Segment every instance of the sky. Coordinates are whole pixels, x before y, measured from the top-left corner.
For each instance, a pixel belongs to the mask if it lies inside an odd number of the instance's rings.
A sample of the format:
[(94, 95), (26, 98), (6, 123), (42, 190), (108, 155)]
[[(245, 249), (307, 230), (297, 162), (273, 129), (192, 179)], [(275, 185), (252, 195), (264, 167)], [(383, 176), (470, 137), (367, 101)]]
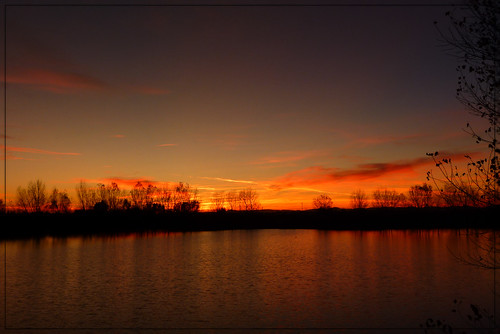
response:
[(434, 167), (426, 152), (440, 151), (459, 160), (465, 154), (481, 154), (482, 150), (463, 130), (468, 121), (479, 130), (486, 125), (468, 113), (455, 97), (457, 79), (455, 59), (444, 51), (433, 21), (445, 28), (448, 23), (444, 13), (451, 8), (429, 0), (429, 6), (391, 5), (386, 2), (371, 3), (367, 6), (233, 6), (74, 6), (7, 6), (4, 37), (6, 78), (1, 81), (5, 90), (6, 134), (5, 179), (1, 180), (8, 202), (15, 199), (16, 188), (36, 179), (44, 180), (48, 188), (66, 189), (75, 200), (74, 188), (82, 179), (90, 184), (117, 182), (120, 187), (129, 189), (139, 180), (156, 184), (185, 182), (198, 189), (203, 208), (207, 208), (214, 192), (251, 188), (257, 191), (264, 209), (310, 209), (315, 196), (327, 192), (332, 198), (335, 206), (348, 207), (351, 191), (362, 189), (369, 193), (378, 188), (388, 188), (403, 192), (411, 186), (426, 181), (426, 172)]

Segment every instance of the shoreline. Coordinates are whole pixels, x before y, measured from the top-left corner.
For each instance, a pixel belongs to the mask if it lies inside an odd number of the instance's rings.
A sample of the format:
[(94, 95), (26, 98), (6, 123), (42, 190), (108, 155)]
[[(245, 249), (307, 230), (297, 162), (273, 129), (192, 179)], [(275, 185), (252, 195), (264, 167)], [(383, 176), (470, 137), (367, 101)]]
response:
[(499, 229), (500, 207), (475, 208), (471, 207), (430, 207), (426, 208), (388, 208), (342, 209), (337, 208), (322, 210), (290, 211), (284, 210), (238, 211), (182, 213), (141, 211), (132, 210), (111, 212), (77, 211), (69, 213), (2, 213), (0, 217), (3, 226), (0, 235), (0, 240), (28, 239), (50, 237), (101, 235), (110, 235), (153, 232), (185, 232), (226, 230), (283, 229), (351, 230), (418, 230), (441, 229)]

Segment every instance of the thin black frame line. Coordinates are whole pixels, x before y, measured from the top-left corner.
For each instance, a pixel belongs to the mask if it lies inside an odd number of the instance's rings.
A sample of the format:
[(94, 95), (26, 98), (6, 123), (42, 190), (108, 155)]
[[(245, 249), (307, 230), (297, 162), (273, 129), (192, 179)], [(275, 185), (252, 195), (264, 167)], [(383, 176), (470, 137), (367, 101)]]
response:
[[(7, 70), (7, 32), (6, 34), (7, 26), (7, 5), (3, 4), (4, 18), (4, 70), (4, 74), (3, 78), (4, 82), (3, 88), (4, 88), (4, 128), (4, 214), (7, 215), (7, 198), (6, 194), (7, 174), (7, 78), (6, 74)], [(7, 240), (4, 241), (4, 302), (4, 317), (3, 326), (5, 330), (7, 326), (7, 263)]]
[(250, 3), (216, 4), (208, 4), (204, 3), (196, 4), (166, 4), (156, 3), (118, 4), (89, 3), (85, 4), (68, 4), (48, 3), (46, 4), (6, 4), (6, 6), (21, 7), (92, 7), (90, 6), (99, 7), (438, 7), (461, 6), (467, 6), (462, 4), (449, 3), (449, 4), (442, 3), (438, 4), (423, 4), (419, 3), (399, 4), (394, 3), (390, 4), (350, 4), (346, 3), (340, 4), (310, 4), (306, 3), (300, 4), (271, 3), (263, 4), (256, 3), (254, 4)]
[(496, 268), (496, 232), (497, 231), (493, 230), (493, 327), (496, 328)]
[[(6, 153), (7, 149), (6, 141), (7, 137), (7, 81), (6, 77), (7, 63), (7, 7), (35, 7), (39, 6), (46, 7), (69, 7), (82, 6), (108, 7), (112, 6), (125, 7), (138, 7), (136, 6), (147, 7), (161, 6), (170, 7), (192, 7), (196, 6), (217, 7), (430, 7), (459, 6), (456, 4), (70, 4), (9, 4), (5, 3), (3, 6), (4, 10), (4, 185), (5, 213), (7, 209), (6, 194), (7, 168), (7, 157)], [(87, 330), (177, 330), (275, 330), (368, 330), (418, 330), (422, 327), (410, 328), (403, 327), (399, 328), (353, 328), (347, 327), (297, 328), (292, 327), (288, 328), (277, 327), (259, 328), (248, 328), (216, 327), (212, 328), (198, 327), (163, 328), (159, 327), (152, 328), (122, 327), (89, 327), (69, 328), (47, 327), (21, 328), (23, 327), (7, 327), (7, 246), (6, 248), (7, 241), (4, 241), (4, 329), (9, 330), (59, 330), (63, 329), (76, 331)], [(495, 310), (496, 304), (496, 267), (493, 271), (494, 293), (494, 326), (492, 329), (496, 328), (496, 324), (495, 320), (496, 314)], [(496, 250), (494, 247), (494, 266), (496, 263)], [(468, 330), (474, 328), (455, 328), (458, 330)], [(496, 236), (494, 231), (494, 241)]]

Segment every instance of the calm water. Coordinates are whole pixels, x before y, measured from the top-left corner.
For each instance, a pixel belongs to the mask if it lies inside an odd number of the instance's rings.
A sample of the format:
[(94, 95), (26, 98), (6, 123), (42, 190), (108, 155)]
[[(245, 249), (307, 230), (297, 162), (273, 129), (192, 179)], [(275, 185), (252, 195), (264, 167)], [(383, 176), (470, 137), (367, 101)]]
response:
[(6, 327), (12, 328), (226, 328), (417, 328), (429, 317), (440, 318), (459, 325), (461, 320), (452, 311), (454, 298), (493, 310), (493, 272), (464, 265), (452, 255), (473, 246), (467, 239), (453, 231), (327, 232), (308, 230), (255, 230), (164, 234), (118, 237), (73, 238), (14, 241), (2, 244), (2, 253), (6, 250)]

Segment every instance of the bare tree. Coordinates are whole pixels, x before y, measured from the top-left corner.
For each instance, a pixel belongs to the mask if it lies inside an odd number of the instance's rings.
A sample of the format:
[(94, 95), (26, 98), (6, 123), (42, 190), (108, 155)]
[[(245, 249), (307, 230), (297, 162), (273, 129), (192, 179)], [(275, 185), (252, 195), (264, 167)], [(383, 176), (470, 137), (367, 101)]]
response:
[(46, 190), (46, 188), (45, 183), (38, 179), (37, 180), (29, 183), (27, 191), (28, 191), (28, 195), (31, 199), (34, 211), (37, 212), (41, 212), (42, 208), (45, 203), (47, 199)]
[(139, 181), (134, 187), (134, 189), (129, 193), (131, 194), (132, 206), (136, 207), (137, 208), (142, 209), (145, 207), (146, 197), (146, 190), (142, 183)]
[(18, 205), (26, 212), (41, 212), (43, 207), (46, 202), (47, 198), (46, 192), (46, 188), (45, 183), (38, 179), (37, 180), (29, 182), (27, 188), (18, 187), (17, 192), (16, 201)]
[(394, 190), (382, 189), (378, 189), (373, 192), (373, 206), (381, 208), (384, 207), (395, 207), (402, 206), (406, 199), (404, 194), (399, 194)]
[(173, 209), (173, 192), (171, 188), (167, 185), (161, 186), (163, 187), (158, 188), (158, 194), (159, 202), (166, 210), (170, 210)]
[(241, 190), (238, 195), (239, 198), (240, 210), (251, 211), (256, 210), (260, 210), (262, 207), (258, 200), (258, 195), (256, 191), (250, 188), (246, 188), (248, 189)]
[(88, 210), (92, 209), (97, 202), (97, 196), (95, 190), (90, 188), (82, 179), (79, 184), (76, 188), (77, 199), (82, 210)]
[(212, 203), (212, 210), (216, 212), (221, 212), (226, 211), (225, 204), (226, 197), (224, 192), (214, 192), (211, 199)]
[(412, 186), (409, 190), (409, 201), (410, 205), (419, 208), (433, 206), (433, 193), (432, 186), (425, 183), (421, 185), (416, 185)]
[(188, 183), (179, 182), (175, 188), (174, 195), (174, 201), (173, 210), (177, 212), (195, 212), (199, 211), (200, 203), (198, 199), (198, 193), (196, 189), (192, 189)]
[(122, 192), (119, 188), (117, 183), (113, 182), (111, 184), (106, 187), (106, 192), (107, 202), (110, 210), (116, 210), (120, 208), (123, 201), (122, 196)]
[(500, 133), (499, 120), (500, 71), (499, 67), (500, 49), (500, 3), (496, 0), (469, 0), (465, 6), (457, 7), (452, 11), (445, 13), (450, 19), (451, 26), (445, 31), (438, 29), (447, 51), (456, 57), (459, 63), (457, 67), (458, 76), (457, 99), (466, 106), (471, 114), (486, 119), (489, 123), (489, 128), (485, 130), (483, 134), (478, 134), (468, 123), (466, 130), (478, 143), (484, 143), (488, 146), (489, 154), (486, 158), (474, 162), (470, 157), (464, 172), (448, 158), (437, 159), (438, 152), (426, 154), (432, 157), (442, 176), (437, 178), (431, 171), (427, 173), (428, 179), (433, 181), (438, 191), (443, 192), (446, 184), (452, 187), (477, 205), (495, 205), (500, 203), (500, 170), (498, 162), (498, 137)]
[(351, 193), (351, 204), (352, 208), (356, 209), (360, 209), (367, 208), (368, 206), (368, 197), (364, 191), (360, 189), (357, 190)]
[(48, 211), (53, 212), (67, 213), (70, 209), (71, 201), (67, 192), (65, 191), (60, 191), (56, 188), (53, 188), (53, 189), (48, 199), (48, 202), (46, 206)]
[(463, 6), (457, 7), (446, 13), (450, 20), (451, 24), (445, 32), (437, 27), (447, 52), (456, 57), (459, 63), (457, 67), (458, 77), (457, 97), (469, 110), (473, 114), (488, 120), (492, 127), (496, 127), (500, 111), (498, 98), (500, 89), (499, 82), (499, 71), (498, 67), (500, 56), (499, 50), (500, 36), (499, 20), (500, 12), (500, 3), (495, 0), (470, 0)]
[(325, 194), (321, 194), (313, 199), (313, 206), (317, 209), (328, 209), (333, 207), (333, 203), (332, 199), (329, 195)]
[[(466, 106), (471, 114), (487, 120), (490, 126), (480, 134), (467, 123), (466, 130), (478, 143), (487, 145), (489, 153), (485, 158), (474, 161), (470, 156), (465, 156), (468, 160), (465, 168), (461, 168), (448, 157), (437, 158), (439, 152), (427, 153), (433, 160), (441, 176), (437, 178), (431, 171), (427, 172), (427, 179), (432, 181), (442, 199), (449, 205), (491, 206), (500, 204), (500, 170), (498, 162), (499, 149), (497, 140), (500, 130), (498, 125), (500, 109), (499, 101), (500, 85), (500, 2), (496, 0), (468, 0), (467, 5), (446, 13), (452, 24), (445, 34), (440, 30), (441, 36), (448, 49), (459, 61), (457, 68), (458, 76), (457, 99)], [(465, 263), (494, 270), (499, 268), (496, 262), (496, 254), (500, 248), (497, 233), (494, 229), (490, 232), (466, 231), (467, 249), (456, 257)], [(471, 304), (473, 315), (468, 315), (468, 319), (472, 320), (475, 328), (481, 319), (492, 319), (495, 326), (494, 315), (490, 317), (476, 306)], [(446, 328), (443, 325), (442, 330), (451, 332), (451, 327)], [(496, 218), (492, 217), (494, 223)]]
[(239, 199), (238, 195), (235, 191), (231, 191), (226, 194), (226, 201), (229, 207), (229, 210), (233, 211), (238, 209), (239, 207)]
[(25, 212), (31, 212), (32, 205), (31, 204), (29, 198), (28, 193), (26, 189), (20, 186), (17, 188), (16, 195), (16, 203), (19, 208)]
[(432, 171), (427, 171), (427, 180), (432, 181), (439, 193), (441, 198), (446, 201), (448, 195), (453, 194), (453, 198), (463, 198), (464, 205), (483, 206), (495, 205), (500, 202), (497, 194), (495, 176), (491, 175), (491, 165), (486, 166), (488, 159), (482, 159), (474, 162), (471, 157), (466, 155), (467, 162), (465, 171), (461, 170), (458, 165), (453, 162), (451, 158), (444, 158), (437, 160), (438, 152), (433, 153), (427, 153), (427, 155), (432, 157), (441, 177), (436, 177)]
[(150, 183), (146, 189), (146, 196), (145, 198), (146, 208), (149, 209), (153, 208), (153, 206), (160, 206), (158, 198), (159, 194), (159, 191), (157, 187), (151, 184)]

